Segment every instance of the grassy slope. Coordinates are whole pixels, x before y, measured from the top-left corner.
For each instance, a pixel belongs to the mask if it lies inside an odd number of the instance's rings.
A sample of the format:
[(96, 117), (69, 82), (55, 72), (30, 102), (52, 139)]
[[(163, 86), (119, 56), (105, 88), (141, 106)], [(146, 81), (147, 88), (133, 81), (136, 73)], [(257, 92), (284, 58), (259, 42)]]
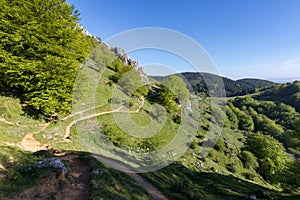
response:
[[(215, 149), (205, 158), (199, 158), (198, 154), (205, 130), (209, 127), (210, 113), (209, 102), (200, 99), (201, 119), (199, 134), (195, 139), (196, 147), (188, 150), (178, 162), (156, 172), (148, 173), (142, 175), (169, 196), (176, 199), (239, 199), (254, 194), (258, 197), (266, 198), (291, 199), (296, 198), (284, 194), (280, 194), (279, 190), (267, 184), (253, 171), (248, 171), (242, 168), (242, 163), (234, 156), (242, 145), (244, 138), (243, 132), (225, 128), (220, 140), (226, 144), (225, 149)], [(7, 146), (5, 142), (20, 142), (26, 133), (36, 131), (40, 129), (38, 125), (44, 122), (31, 119), (23, 115), (18, 101), (8, 97), (0, 97), (2, 117), (14, 123), (10, 124), (0, 122), (0, 149), (0, 163), (4, 169), (0, 170), (0, 196), (12, 195), (35, 183), (40, 174), (33, 176), (24, 172), (24, 167), (29, 166), (42, 159), (41, 155), (23, 152), (16, 148)], [(93, 199), (118, 197), (120, 199), (129, 199), (133, 198), (148, 199), (144, 189), (139, 186), (123, 173), (106, 167), (94, 159), (90, 158), (93, 168), (105, 174), (92, 176), (93, 191), (92, 195)], [(95, 89), (95, 97), (87, 95), (75, 102), (74, 107), (75, 112), (89, 107), (94, 104), (97, 108), (86, 112), (85, 115), (110, 110), (112, 106), (107, 103), (113, 92), (113, 87), (109, 83), (108, 78), (113, 72), (102, 67), (113, 60), (113, 55), (103, 47), (92, 55), (93, 59), (92, 68), (89, 62), (83, 69), (85, 74), (96, 78), (99, 71), (102, 75), (101, 79), (96, 79), (99, 84)], [(73, 127), (71, 133), (72, 143), (62, 142), (66, 126), (75, 119), (71, 118), (51, 125), (45, 130), (34, 136), (43, 143), (50, 144), (53, 148), (65, 151), (87, 151), (82, 143), (78, 131)], [(168, 120), (163, 130), (152, 139), (162, 146), (173, 138), (173, 132), (177, 130), (177, 125)], [(96, 117), (89, 123), (84, 122), (78, 123), (78, 127), (90, 125), (94, 121), (102, 127), (109, 126), (114, 130), (121, 131), (116, 127), (112, 114)], [(131, 114), (133, 121), (140, 125), (146, 125), (149, 120), (148, 112), (150, 106), (147, 102), (139, 114)], [(142, 140), (123, 135), (123, 141), (117, 145), (134, 150), (139, 146)], [(252, 181), (246, 179), (244, 172), (253, 173)], [(89, 87), (93, 89), (94, 79), (88, 79), (91, 81), (84, 86)], [(110, 134), (112, 140), (116, 140), (120, 135)], [(135, 103), (132, 109), (138, 108), (138, 102)], [(200, 162), (205, 168), (199, 167)], [(53, 156), (46, 152), (47, 156)]]

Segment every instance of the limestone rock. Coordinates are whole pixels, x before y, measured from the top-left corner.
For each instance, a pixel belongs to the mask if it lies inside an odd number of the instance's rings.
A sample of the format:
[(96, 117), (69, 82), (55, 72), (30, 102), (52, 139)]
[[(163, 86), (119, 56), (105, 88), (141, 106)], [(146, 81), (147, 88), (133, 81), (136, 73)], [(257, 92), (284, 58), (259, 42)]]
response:
[(42, 161), (36, 162), (38, 163), (34, 166), (39, 169), (42, 168), (52, 167), (55, 168), (62, 169), (64, 171), (65, 175), (68, 171), (65, 165), (60, 159), (54, 158), (50, 158)]

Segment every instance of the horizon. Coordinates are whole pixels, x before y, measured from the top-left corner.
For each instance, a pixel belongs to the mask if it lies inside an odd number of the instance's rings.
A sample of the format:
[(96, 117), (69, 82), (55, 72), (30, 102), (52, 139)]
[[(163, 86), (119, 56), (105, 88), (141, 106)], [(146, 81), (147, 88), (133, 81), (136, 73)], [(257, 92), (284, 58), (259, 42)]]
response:
[(188, 71), (183, 71), (181, 72), (172, 73), (168, 74), (160, 75), (147, 74), (147, 76), (153, 77), (154, 76), (161, 76), (161, 77), (173, 75), (184, 73), (207, 73), (223, 77), (223, 78), (227, 78), (232, 80), (235, 81), (246, 79), (257, 79), (270, 81), (279, 84), (292, 83), (296, 81), (300, 81), (300, 77), (280, 78), (266, 78), (248, 77), (242, 77), (238, 79), (233, 79), (229, 77), (224, 76), (219, 74), (216, 74), (208, 72), (204, 72)]
[[(160, 27), (177, 31), (184, 34), (198, 42), (207, 52), (216, 65), (219, 72), (218, 75), (224, 76), (234, 80), (246, 77), (250, 77), (262, 79), (282, 80), (284, 79), (288, 80), (299, 79), (300, 75), (300, 42), (299, 38), (300, 32), (300, 14), (298, 11), (300, 7), (300, 2), (296, 0), (278, 1), (280, 0), (252, 1), (241, 1), (232, 0), (225, 2), (220, 2), (215, 0), (209, 1), (188, 1), (184, 3), (180, 1), (172, 1), (172, 5), (167, 1), (160, 1), (156, 0), (148, 2), (131, 1), (125, 4), (121, 1), (102, 1), (92, 0), (86, 1), (68, 0), (66, 1), (80, 11), (81, 24), (93, 35), (99, 37), (104, 41), (118, 33), (133, 29), (147, 27)], [(130, 57), (138, 61), (142, 65), (150, 63), (158, 63), (154, 60), (163, 60), (167, 56), (157, 54), (155, 59), (154, 54), (142, 52), (138, 54), (129, 52)], [(177, 72), (188, 71), (194, 71), (189, 65), (184, 65), (184, 61), (179, 62), (170, 59), (159, 63), (170, 67)]]

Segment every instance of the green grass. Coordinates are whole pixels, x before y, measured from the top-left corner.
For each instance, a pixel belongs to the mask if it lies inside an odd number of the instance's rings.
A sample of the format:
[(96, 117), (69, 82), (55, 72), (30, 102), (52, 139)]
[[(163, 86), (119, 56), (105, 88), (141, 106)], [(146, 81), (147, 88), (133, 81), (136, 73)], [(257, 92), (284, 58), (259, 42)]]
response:
[(0, 117), (1, 117), (10, 122), (14, 124), (8, 124), (0, 121), (0, 145), (5, 143), (6, 142), (20, 142), (25, 135), (29, 132), (33, 132), (39, 129), (38, 124), (45, 123), (42, 121), (40, 121), (32, 119), (24, 115), (19, 100), (11, 97), (6, 97), (0, 96), (0, 112), (1, 110)]
[(101, 174), (96, 174), (92, 175), (92, 193), (91, 198), (96, 200), (101, 199), (118, 199), (131, 200), (135, 199), (140, 200), (152, 199), (148, 194), (144, 188), (139, 185), (126, 174), (117, 170), (108, 167), (104, 165), (94, 158), (88, 157), (92, 165), (93, 170), (97, 171)]
[(32, 166), (43, 157), (44, 159), (51, 156), (50, 152), (43, 151), (38, 153), (29, 153), (21, 151), (18, 148), (5, 146), (0, 146), (0, 164), (5, 168), (0, 171), (0, 199), (11, 197), (19, 193), (25, 189), (30, 187), (34, 185), (41, 175), (48, 173), (48, 170), (42, 170), (36, 171)]
[(177, 163), (155, 172), (142, 174), (146, 179), (168, 195), (172, 199), (216, 199), (220, 200), (235, 199), (247, 199), (249, 196), (254, 195), (259, 199), (296, 199), (300, 197), (298, 196), (282, 193), (278, 190), (267, 188), (251, 182), (237, 178), (231, 175), (226, 175), (209, 172), (198, 172), (192, 171), (181, 164)]

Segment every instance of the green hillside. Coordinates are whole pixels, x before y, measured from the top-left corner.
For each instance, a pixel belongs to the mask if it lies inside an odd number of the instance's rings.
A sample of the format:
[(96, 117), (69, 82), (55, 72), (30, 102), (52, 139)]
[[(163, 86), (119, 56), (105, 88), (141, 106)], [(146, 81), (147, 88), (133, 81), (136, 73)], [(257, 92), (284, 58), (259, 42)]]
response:
[[(214, 83), (222, 81), (224, 85), (219, 87), (224, 87), (226, 96), (229, 97), (243, 95), (253, 93), (270, 87), (274, 85), (275, 83), (270, 81), (258, 79), (243, 79), (235, 81), (225, 77), (223, 77), (216, 75), (207, 73), (191, 72), (185, 72), (183, 73), (178, 74), (178, 75), (183, 78), (189, 87), (190, 91), (196, 93), (206, 93), (213, 92), (208, 90), (207, 84)], [(153, 76), (152, 78), (156, 80), (161, 81), (167, 77), (165, 77)], [(212, 95), (216, 96), (220, 96), (220, 94), (216, 93)]]
[[(128, 65), (124, 57), (118, 57), (113, 48), (107, 46), (96, 38), (83, 34), (78, 22), (78, 13), (64, 1), (57, 0), (15, 1), (4, 0), (0, 2), (1, 20), (6, 23), (0, 25), (0, 73), (2, 78), (0, 82), (0, 199), (172, 199), (254, 199), (300, 199), (300, 177), (299, 173), (300, 159), (300, 145), (299, 80), (293, 83), (273, 86), (272, 82), (254, 79), (246, 79), (235, 81), (222, 77), (228, 96), (242, 95), (261, 89), (261, 92), (251, 96), (226, 99), (208, 97), (204, 79), (210, 84), (221, 77), (210, 74), (184, 73), (161, 78), (153, 82), (146, 82), (139, 67)], [(38, 167), (38, 162), (56, 157), (65, 168), (49, 166)], [(198, 95), (190, 95), (191, 89), (186, 83), (187, 79)], [(132, 168), (142, 173), (128, 173)]]

